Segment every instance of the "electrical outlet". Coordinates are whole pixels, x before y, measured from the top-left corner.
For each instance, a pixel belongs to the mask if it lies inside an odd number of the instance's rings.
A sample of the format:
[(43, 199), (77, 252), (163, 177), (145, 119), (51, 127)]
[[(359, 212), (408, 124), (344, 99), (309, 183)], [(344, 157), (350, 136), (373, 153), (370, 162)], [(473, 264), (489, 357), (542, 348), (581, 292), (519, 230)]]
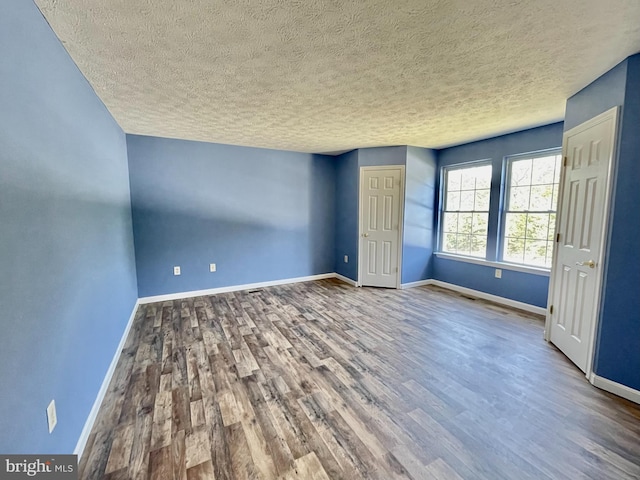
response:
[(344, 263), (348, 263), (348, 255), (344, 255)]
[(176, 276), (181, 275), (181, 267), (179, 266), (174, 266), (173, 269), (173, 274)]
[(495, 278), (499, 278), (498, 279), (502, 278), (502, 270), (500, 269), (496, 269), (495, 272)]
[(55, 402), (56, 401), (52, 400), (47, 408), (47, 416), (49, 433), (52, 433), (57, 423), (57, 415), (56, 411)]
[(210, 266), (210, 272), (216, 272), (216, 265), (215, 263), (211, 263)]

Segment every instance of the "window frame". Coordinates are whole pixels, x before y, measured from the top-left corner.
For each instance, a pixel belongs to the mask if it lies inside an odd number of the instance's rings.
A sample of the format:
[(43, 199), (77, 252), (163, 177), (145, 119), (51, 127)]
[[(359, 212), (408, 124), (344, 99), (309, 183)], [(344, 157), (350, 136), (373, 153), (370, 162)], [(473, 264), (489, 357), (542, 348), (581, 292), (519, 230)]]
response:
[[(551, 266), (537, 265), (511, 261), (504, 258), (507, 245), (506, 228), (507, 214), (512, 213), (555, 214), (557, 219), (557, 214), (558, 198), (555, 199), (556, 203), (554, 210), (541, 211), (535, 210), (513, 211), (509, 210), (509, 198), (511, 186), (511, 166), (514, 161), (541, 158), (552, 156), (561, 156), (558, 175), (558, 186), (559, 188), (562, 180), (562, 147), (556, 147), (548, 149), (539, 150), (511, 155), (504, 157), (501, 175), (501, 184), (498, 235), (497, 241), (498, 249), (497, 262), (512, 265), (527, 269), (539, 269), (547, 272), (551, 270)], [(556, 225), (554, 221), (554, 235)], [(555, 238), (551, 241), (555, 243)]]
[[(491, 199), (493, 168), (493, 163), (491, 159), (481, 159), (468, 162), (442, 166), (440, 170), (440, 177), (438, 215), (438, 224), (437, 253), (478, 261), (486, 261), (490, 244), (489, 239), (489, 223), (491, 208)], [(444, 250), (444, 234), (447, 194), (447, 176), (450, 171), (481, 167), (488, 166), (491, 170), (489, 185), (489, 194), (487, 214), (487, 222), (486, 245), (484, 257), (475, 256), (454, 252), (449, 252)], [(476, 212), (485, 213), (485, 211), (474, 210), (472, 211), (455, 211), (458, 213), (470, 213), (472, 214)]]

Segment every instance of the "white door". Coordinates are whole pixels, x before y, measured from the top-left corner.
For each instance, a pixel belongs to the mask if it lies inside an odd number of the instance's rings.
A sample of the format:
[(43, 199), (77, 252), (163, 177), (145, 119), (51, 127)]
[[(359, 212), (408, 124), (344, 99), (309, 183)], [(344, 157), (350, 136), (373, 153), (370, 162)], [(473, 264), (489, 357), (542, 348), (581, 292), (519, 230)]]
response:
[(360, 285), (365, 286), (390, 287), (395, 288), (399, 286), (399, 258), (401, 214), (401, 197), (403, 173), (403, 167), (384, 168), (377, 167), (373, 168), (363, 167), (361, 171), (360, 200), (360, 238), (359, 259)]
[(617, 107), (565, 133), (563, 141), (564, 168), (556, 231), (556, 249), (550, 286), (550, 306), (547, 323), (550, 327), (549, 339), (583, 371), (590, 375), (592, 358), (593, 342), (598, 313), (603, 261), (605, 221), (609, 194), (609, 179), (616, 137), (617, 111)]

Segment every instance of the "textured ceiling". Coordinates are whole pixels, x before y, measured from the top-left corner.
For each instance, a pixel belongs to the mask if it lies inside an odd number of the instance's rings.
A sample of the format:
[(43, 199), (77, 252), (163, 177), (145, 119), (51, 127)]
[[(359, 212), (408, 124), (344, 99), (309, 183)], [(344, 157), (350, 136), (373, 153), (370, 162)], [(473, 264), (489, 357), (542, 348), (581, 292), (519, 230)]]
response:
[(563, 119), (565, 99), (631, 54), (640, 51), (640, 0), (230, 0), (35, 0), (38, 6), (111, 113), (126, 132), (140, 134), (311, 152), (330, 152), (362, 147), (405, 144), (438, 148)]

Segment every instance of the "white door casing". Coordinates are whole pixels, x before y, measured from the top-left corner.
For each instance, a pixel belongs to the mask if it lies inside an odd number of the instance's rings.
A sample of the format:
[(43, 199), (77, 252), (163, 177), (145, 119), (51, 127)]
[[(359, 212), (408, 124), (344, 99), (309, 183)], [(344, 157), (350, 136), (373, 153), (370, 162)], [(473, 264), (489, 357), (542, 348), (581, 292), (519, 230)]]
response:
[(361, 167), (360, 173), (359, 250), (359, 285), (395, 288), (400, 288), (401, 241), (402, 236), (404, 181), (404, 166), (384, 166), (382, 167)]
[(563, 137), (563, 168), (556, 226), (556, 243), (549, 292), (549, 306), (546, 323), (546, 338), (554, 344), (589, 377), (592, 370), (594, 342), (599, 310), (606, 236), (611, 174), (617, 135), (618, 106), (566, 132)]

